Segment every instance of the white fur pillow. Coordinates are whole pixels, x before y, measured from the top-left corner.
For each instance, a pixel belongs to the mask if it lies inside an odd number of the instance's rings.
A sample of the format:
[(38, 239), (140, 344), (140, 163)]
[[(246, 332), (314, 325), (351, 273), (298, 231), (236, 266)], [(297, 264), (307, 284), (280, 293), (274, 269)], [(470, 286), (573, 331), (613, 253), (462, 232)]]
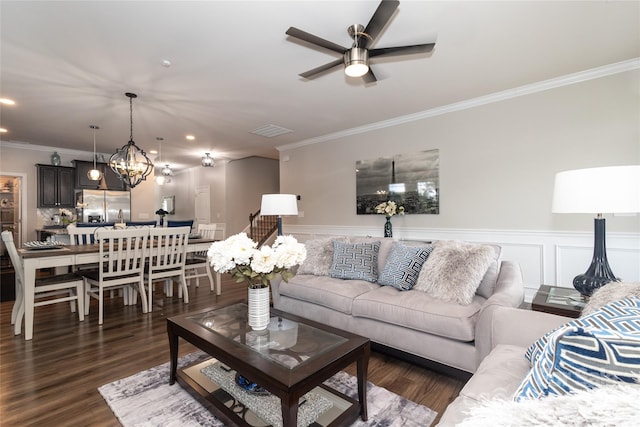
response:
[(578, 391), (573, 394), (518, 402), (503, 400), (487, 400), (480, 403), (469, 410), (470, 417), (455, 426), (459, 427), (508, 427), (516, 426), (520, 427), (547, 426), (604, 426), (629, 427), (638, 425), (638, 401), (640, 397), (640, 385), (623, 383), (585, 391)]
[(495, 253), (491, 246), (474, 244), (458, 241), (438, 241), (433, 244), (434, 249), (423, 266), (414, 289), (420, 290), (440, 300), (466, 305), (470, 304), (484, 276), (494, 259)]
[(613, 302), (629, 297), (640, 296), (640, 283), (610, 282), (594, 291), (588, 302), (583, 309), (580, 316), (585, 316), (598, 310), (604, 306)]
[(304, 274), (320, 276), (329, 276), (329, 272), (333, 259), (333, 241), (335, 240), (346, 243), (347, 239), (343, 237), (327, 237), (308, 240), (304, 243), (307, 253), (307, 255), (304, 261), (299, 267), (296, 274)]

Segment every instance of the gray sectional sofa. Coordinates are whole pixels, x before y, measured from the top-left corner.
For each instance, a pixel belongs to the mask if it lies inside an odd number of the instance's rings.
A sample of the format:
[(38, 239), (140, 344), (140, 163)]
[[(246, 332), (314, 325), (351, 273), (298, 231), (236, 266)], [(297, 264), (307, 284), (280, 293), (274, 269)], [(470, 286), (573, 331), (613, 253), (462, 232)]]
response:
[[(518, 307), (523, 301), (523, 280), (519, 265), (512, 261), (500, 260), (500, 247), (490, 246), (490, 258), (487, 266), (487, 245), (475, 245), (462, 242), (441, 242), (428, 243), (398, 242), (391, 239), (337, 236), (316, 238), (306, 241), (307, 259), (300, 267), (297, 274), (287, 283), (277, 280), (272, 281), (273, 304), (275, 308), (368, 337), (374, 342), (407, 355), (429, 360), (472, 374), (491, 349), (478, 336), (487, 333), (481, 329), (495, 306)], [(357, 245), (364, 243), (380, 242), (377, 251), (377, 272), (382, 273), (389, 258), (401, 247), (413, 246), (433, 249), (420, 269), (414, 289), (404, 290), (394, 286), (384, 286), (369, 280), (336, 278), (332, 266), (334, 241)], [(464, 304), (457, 301), (458, 296), (445, 294), (464, 281), (467, 275), (474, 278), (468, 285), (473, 287)], [(478, 249), (485, 255), (483, 262), (470, 265), (466, 262)], [(425, 280), (439, 281), (445, 296), (439, 297), (437, 289), (431, 289)]]

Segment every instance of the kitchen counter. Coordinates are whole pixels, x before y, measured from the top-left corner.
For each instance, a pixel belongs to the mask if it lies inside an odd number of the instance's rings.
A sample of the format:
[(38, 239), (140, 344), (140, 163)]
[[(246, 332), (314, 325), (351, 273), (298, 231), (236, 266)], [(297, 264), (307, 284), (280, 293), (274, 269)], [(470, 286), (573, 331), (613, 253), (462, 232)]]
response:
[(61, 236), (63, 235), (67, 237), (68, 233), (65, 226), (44, 226), (44, 227), (36, 229), (37, 240), (42, 241), (46, 241), (48, 237), (54, 236)]

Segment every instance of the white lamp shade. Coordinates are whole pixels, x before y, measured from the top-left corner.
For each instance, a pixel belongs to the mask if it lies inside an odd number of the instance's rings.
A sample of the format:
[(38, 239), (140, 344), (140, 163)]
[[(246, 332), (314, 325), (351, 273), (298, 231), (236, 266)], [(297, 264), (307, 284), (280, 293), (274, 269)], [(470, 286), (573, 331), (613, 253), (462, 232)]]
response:
[(635, 213), (640, 212), (640, 165), (632, 165), (583, 169), (560, 172), (556, 174), (553, 197), (552, 212), (557, 213), (590, 213), (594, 214), (609, 213)]
[(286, 215), (298, 215), (297, 202), (297, 196), (292, 194), (263, 194), (262, 198), (260, 215), (277, 215), (281, 216)]

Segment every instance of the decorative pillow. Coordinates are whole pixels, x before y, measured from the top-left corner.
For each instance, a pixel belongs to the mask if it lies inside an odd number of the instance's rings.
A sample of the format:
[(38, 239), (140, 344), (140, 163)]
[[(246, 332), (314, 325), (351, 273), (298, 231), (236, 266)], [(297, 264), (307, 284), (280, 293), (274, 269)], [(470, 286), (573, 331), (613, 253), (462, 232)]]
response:
[(319, 276), (329, 276), (329, 272), (333, 259), (333, 240), (345, 242), (347, 238), (341, 237), (327, 237), (308, 240), (304, 243), (307, 253), (307, 255), (304, 261), (299, 267), (296, 274), (307, 274)]
[(344, 279), (356, 279), (363, 280), (375, 283), (378, 277), (378, 253), (380, 245), (379, 241), (368, 243), (345, 243), (334, 241), (333, 261), (329, 273), (330, 277)]
[(385, 265), (378, 278), (378, 283), (382, 285), (391, 286), (401, 290), (409, 290), (415, 285), (422, 266), (427, 259), (433, 248), (432, 246), (420, 246), (411, 247), (398, 243), (394, 243)]
[(494, 251), (494, 256), (493, 260), (489, 266), (476, 292), (478, 295), (482, 296), (487, 299), (491, 297), (495, 291), (497, 280), (499, 273), (501, 250), (502, 250), (501, 246), (495, 245), (486, 245), (492, 247)]
[(629, 297), (640, 297), (640, 283), (611, 282), (595, 290), (580, 314), (583, 316), (590, 314), (604, 306), (612, 302)]
[(515, 393), (514, 400), (535, 399), (553, 395), (565, 395), (576, 391), (597, 388), (603, 385), (620, 382), (635, 383), (640, 382), (640, 330), (629, 332), (623, 332), (611, 329), (589, 329), (573, 326), (566, 326), (551, 336), (538, 359)]
[(609, 304), (604, 306), (600, 309), (586, 316), (570, 321), (563, 325), (548, 332), (533, 343), (527, 350), (525, 356), (533, 366), (538, 360), (549, 340), (554, 334), (563, 328), (570, 327), (609, 329), (624, 332), (635, 332), (640, 331), (640, 297), (629, 297)]
[(439, 241), (433, 244), (434, 248), (421, 271), (414, 289), (420, 290), (440, 300), (466, 305), (471, 303), (474, 295), (494, 258), (494, 250), (491, 246), (474, 244), (457, 241)]

